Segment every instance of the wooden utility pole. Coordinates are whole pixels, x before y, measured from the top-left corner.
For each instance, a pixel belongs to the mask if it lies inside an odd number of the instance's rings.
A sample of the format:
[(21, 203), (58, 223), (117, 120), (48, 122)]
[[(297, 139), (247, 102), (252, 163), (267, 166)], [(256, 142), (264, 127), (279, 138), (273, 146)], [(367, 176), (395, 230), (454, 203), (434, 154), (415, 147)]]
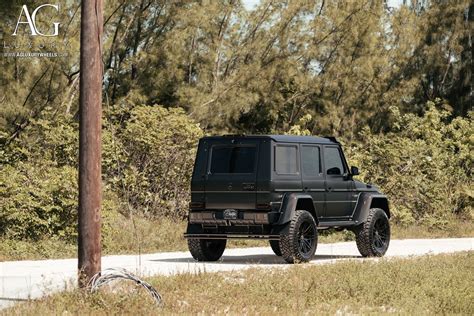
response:
[(81, 9), (80, 78), (80, 117), (79, 174), (78, 246), (79, 287), (86, 287), (92, 276), (101, 271), (101, 200), (102, 196), (101, 189), (101, 123), (102, 83), (103, 69), (101, 55), (101, 41), (103, 25), (103, 7), (102, 0), (82, 0)]

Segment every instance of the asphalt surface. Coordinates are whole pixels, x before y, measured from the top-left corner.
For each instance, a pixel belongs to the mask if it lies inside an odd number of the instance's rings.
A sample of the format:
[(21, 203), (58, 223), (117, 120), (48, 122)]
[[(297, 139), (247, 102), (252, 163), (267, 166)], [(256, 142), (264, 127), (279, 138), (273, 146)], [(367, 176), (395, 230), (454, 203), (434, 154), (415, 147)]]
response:
[[(282, 268), (290, 266), (280, 257), (275, 256), (269, 246), (268, 247), (250, 248), (227, 249), (220, 261), (212, 263), (199, 263), (193, 260), (189, 252), (173, 252), (149, 254), (139, 256), (135, 255), (107, 256), (102, 258), (102, 269), (111, 268), (123, 268), (140, 276), (161, 275), (170, 275), (182, 273), (210, 272), (239, 270), (253, 267), (270, 268)], [(72, 288), (76, 286), (77, 259), (60, 259), (56, 260), (22, 261), (9, 261), (0, 263), (0, 308), (4, 308), (17, 302), (40, 297), (58, 291)], [(420, 239), (392, 240), (386, 257), (406, 257), (474, 250), (474, 238), (453, 238), (451, 239)], [(378, 260), (376, 259), (362, 259), (356, 247), (355, 242), (344, 242), (329, 244), (319, 244), (314, 259), (310, 264), (327, 264), (345, 260)]]

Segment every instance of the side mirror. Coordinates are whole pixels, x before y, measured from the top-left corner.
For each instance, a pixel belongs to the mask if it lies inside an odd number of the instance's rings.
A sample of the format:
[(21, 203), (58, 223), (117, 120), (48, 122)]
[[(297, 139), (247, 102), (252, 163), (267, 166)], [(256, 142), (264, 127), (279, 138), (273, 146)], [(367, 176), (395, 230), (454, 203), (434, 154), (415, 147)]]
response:
[(359, 171), (358, 167), (352, 166), (351, 167), (351, 175), (356, 176), (354, 175), (359, 175)]

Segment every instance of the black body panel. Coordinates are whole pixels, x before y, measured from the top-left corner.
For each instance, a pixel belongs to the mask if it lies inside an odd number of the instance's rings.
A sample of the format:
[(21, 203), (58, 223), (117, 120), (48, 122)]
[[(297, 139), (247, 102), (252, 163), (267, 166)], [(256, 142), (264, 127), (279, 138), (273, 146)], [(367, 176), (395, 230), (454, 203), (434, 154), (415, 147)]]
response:
[(270, 135), (250, 136), (228, 136), (205, 137), (200, 140), (191, 183), (191, 199), (188, 228), (185, 237), (190, 238), (261, 238), (274, 239), (287, 231), (290, 220), (296, 210), (305, 210), (312, 214), (320, 229), (335, 227), (351, 229), (365, 222), (370, 209), (374, 207), (381, 208), (390, 216), (387, 198), (374, 187), (354, 180), (339, 143), (333, 138), (302, 136)]

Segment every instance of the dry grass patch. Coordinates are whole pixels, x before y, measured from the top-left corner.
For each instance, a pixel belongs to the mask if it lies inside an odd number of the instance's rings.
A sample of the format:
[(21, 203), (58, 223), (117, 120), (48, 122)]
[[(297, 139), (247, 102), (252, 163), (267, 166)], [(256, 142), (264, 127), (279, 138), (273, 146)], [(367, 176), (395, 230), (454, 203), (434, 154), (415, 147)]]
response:
[(472, 315), (474, 311), (474, 252), (457, 253), (459, 254), (429, 256), (407, 259), (391, 259), (347, 261), (330, 265), (313, 265), (307, 264), (272, 270), (256, 269), (227, 273), (203, 273), (195, 275), (187, 274), (170, 277), (154, 277), (148, 279), (164, 297), (164, 305), (160, 307), (154, 305), (143, 291), (120, 292), (113, 294), (109, 291), (95, 294), (85, 294), (79, 291), (58, 294), (41, 300), (21, 304), (2, 312), (8, 314), (26, 315), (49, 314), (172, 314), (179, 313), (194, 314), (198, 313), (211, 314), (313, 314), (358, 313), (439, 314), (450, 313)]

